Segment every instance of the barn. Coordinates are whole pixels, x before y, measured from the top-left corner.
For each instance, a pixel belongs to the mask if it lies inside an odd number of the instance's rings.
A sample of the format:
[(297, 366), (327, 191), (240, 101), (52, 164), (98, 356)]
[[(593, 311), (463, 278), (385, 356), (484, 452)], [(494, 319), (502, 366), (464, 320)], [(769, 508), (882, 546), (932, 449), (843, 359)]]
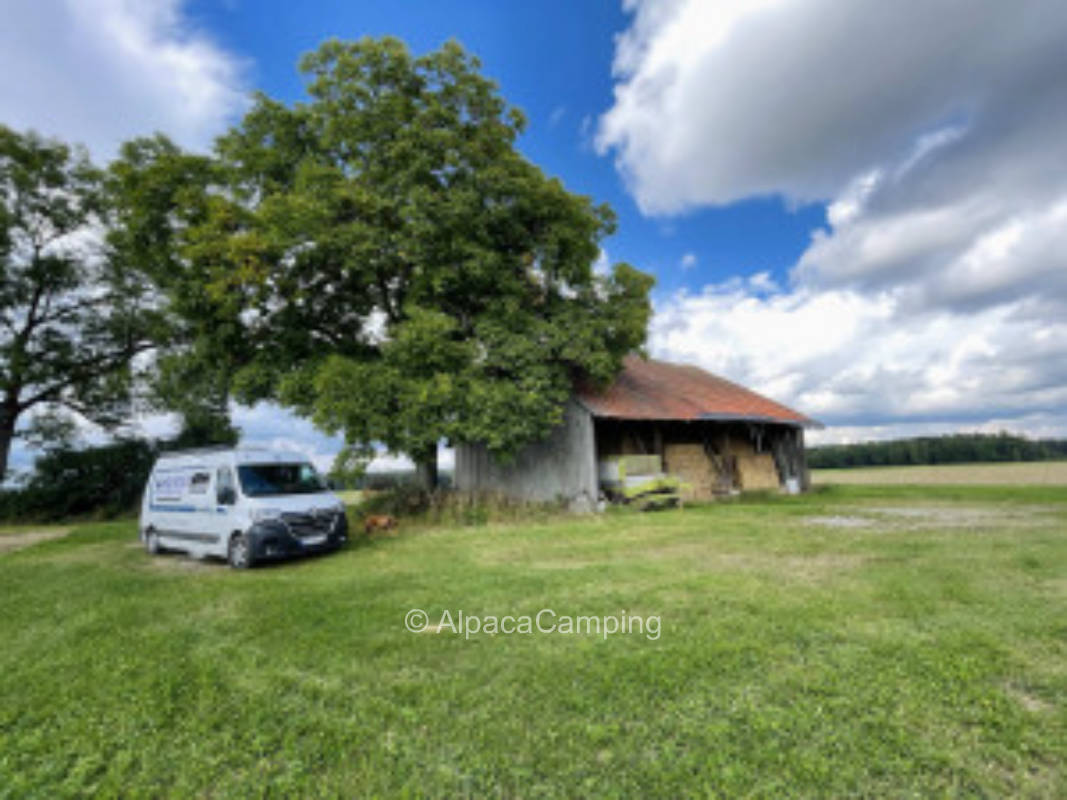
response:
[(809, 477), (804, 454), (804, 428), (819, 426), (814, 420), (745, 388), (693, 366), (650, 360), (633, 355), (626, 357), (623, 370), (612, 385), (601, 391), (581, 387), (567, 404), (563, 420), (544, 441), (528, 446), (507, 464), (495, 460), (484, 446), (475, 442), (457, 444), (454, 479), (458, 490), (495, 492), (527, 501), (563, 501), (576, 510), (593, 510), (603, 493), (603, 468), (621, 456), (644, 455), (666, 473), (681, 479), (683, 499), (710, 499), (744, 490), (784, 488), (794, 492), (808, 489)]

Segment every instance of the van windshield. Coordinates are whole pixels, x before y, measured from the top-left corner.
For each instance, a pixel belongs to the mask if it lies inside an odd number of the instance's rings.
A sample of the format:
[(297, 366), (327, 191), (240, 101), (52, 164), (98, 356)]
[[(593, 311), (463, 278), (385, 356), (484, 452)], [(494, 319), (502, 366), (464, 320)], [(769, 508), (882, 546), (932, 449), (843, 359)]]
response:
[(238, 466), (237, 471), (243, 493), (250, 497), (315, 493), (327, 491), (326, 485), (312, 466), (307, 463), (273, 463), (271, 464), (251, 464)]

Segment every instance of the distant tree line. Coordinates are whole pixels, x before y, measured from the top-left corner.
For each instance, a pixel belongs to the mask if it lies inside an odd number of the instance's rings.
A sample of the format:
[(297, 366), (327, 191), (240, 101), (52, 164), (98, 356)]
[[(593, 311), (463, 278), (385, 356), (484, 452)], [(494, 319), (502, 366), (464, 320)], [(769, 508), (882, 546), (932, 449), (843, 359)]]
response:
[(845, 468), (854, 467), (994, 462), (1032, 461), (1067, 459), (1067, 440), (1033, 440), (1003, 432), (998, 434), (959, 434), (840, 445), (828, 445), (809, 448), (807, 453), (810, 468)]

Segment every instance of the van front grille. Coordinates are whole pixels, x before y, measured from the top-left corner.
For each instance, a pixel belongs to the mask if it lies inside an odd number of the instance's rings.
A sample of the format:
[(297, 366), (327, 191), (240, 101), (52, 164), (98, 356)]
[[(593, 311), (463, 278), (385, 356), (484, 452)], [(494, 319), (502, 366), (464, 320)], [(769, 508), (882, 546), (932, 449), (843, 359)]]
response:
[(284, 513), (281, 518), (294, 536), (301, 537), (329, 534), (333, 529), (337, 516), (336, 512), (325, 510), (308, 513)]

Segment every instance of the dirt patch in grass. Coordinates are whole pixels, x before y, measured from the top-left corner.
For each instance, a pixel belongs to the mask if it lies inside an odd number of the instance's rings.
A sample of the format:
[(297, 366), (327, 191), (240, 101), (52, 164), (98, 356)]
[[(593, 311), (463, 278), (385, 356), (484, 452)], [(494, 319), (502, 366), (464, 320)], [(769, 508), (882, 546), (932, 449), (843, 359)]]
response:
[(71, 528), (52, 528), (48, 529), (7, 534), (0, 536), (0, 555), (22, 549), (38, 543), (64, 537), (70, 532)]
[(223, 562), (206, 559), (199, 559), (179, 554), (167, 554), (152, 556), (146, 554), (145, 568), (157, 571), (183, 573), (212, 570), (225, 566)]
[(995, 528), (999, 530), (1023, 528), (1048, 527), (1059, 523), (1054, 515), (1055, 509), (1040, 506), (1000, 507), (976, 507), (964, 506), (911, 505), (907, 506), (882, 506), (850, 507), (838, 513), (806, 517), (803, 522), (808, 525), (830, 528), (875, 528), (877, 532), (918, 530), (931, 528), (944, 529), (968, 528), (975, 529)]
[[(117, 557), (120, 552), (125, 553), (133, 549), (143, 550), (143, 545), (139, 542), (98, 542), (84, 544), (77, 547), (49, 552), (43, 559), (51, 563), (116, 565), (120, 563), (129, 564), (129, 556), (123, 555), (121, 562)], [(198, 559), (177, 553), (167, 553), (154, 556), (142, 552), (138, 554), (132, 554), (134, 568), (160, 572), (179, 573), (183, 574), (216, 569), (225, 562), (208, 559)]]
[(960, 527), (1015, 527), (1024, 526), (1028, 527), (1043, 526), (1054, 521), (1042, 513), (1045, 509), (1025, 507), (1009, 509), (958, 506), (954, 507), (924, 506), (916, 507), (880, 506), (869, 508), (871, 513), (891, 518), (910, 526), (949, 528)]
[(1005, 693), (1022, 707), (1025, 711), (1036, 714), (1049, 711), (1052, 707), (1050, 703), (1018, 686), (1009, 684), (1004, 687)]
[[(199, 559), (179, 553), (166, 552), (158, 555), (144, 554), (144, 561), (139, 564), (142, 568), (158, 571), (175, 572), (183, 573), (200, 570), (205, 570), (224, 565), (223, 560)], [(130, 541), (123, 546), (128, 549), (144, 550), (144, 544), (139, 541)]]
[(846, 515), (832, 515), (828, 516), (816, 516), (805, 518), (805, 524), (824, 527), (841, 528), (857, 528), (868, 527), (874, 524), (874, 520), (870, 518)]

